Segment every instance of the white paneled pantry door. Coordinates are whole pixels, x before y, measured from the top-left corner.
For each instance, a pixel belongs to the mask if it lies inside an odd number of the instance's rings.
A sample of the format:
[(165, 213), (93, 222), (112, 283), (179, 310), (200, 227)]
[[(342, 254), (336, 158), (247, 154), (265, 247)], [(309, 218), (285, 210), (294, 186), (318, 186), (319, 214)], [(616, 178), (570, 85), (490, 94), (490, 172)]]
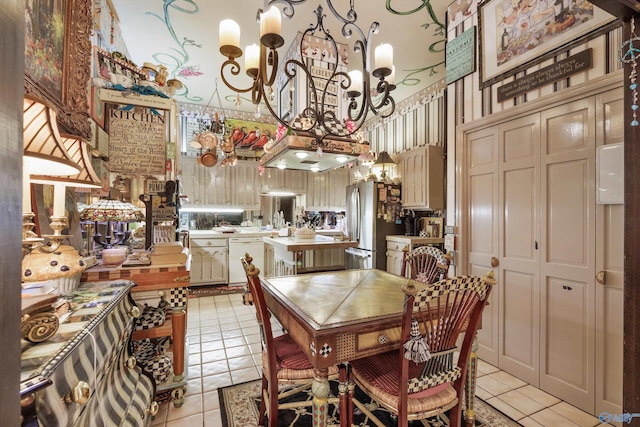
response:
[[(614, 410), (621, 399), (622, 381), (622, 309), (622, 238), (622, 207), (596, 205), (595, 145), (617, 142), (622, 90), (615, 90), (610, 93), (593, 95), (567, 103), (558, 102), (526, 114), (512, 115), (490, 125), (466, 126), (457, 148), (459, 213), (460, 239), (458, 273), (483, 274), (491, 268), (495, 271), (499, 287), (491, 296), (490, 306), (484, 311), (482, 329), (478, 335), (481, 358), (591, 413)], [(600, 285), (595, 281), (596, 271), (607, 271), (607, 285)]]

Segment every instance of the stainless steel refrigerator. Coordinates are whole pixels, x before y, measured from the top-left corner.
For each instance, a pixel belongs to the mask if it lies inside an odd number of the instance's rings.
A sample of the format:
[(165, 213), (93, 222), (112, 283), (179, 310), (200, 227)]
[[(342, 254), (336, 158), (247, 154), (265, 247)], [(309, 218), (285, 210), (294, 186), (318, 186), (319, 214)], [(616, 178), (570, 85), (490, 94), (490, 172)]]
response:
[(346, 262), (347, 268), (369, 268), (386, 269), (386, 235), (404, 235), (404, 227), (402, 217), (402, 209), (399, 185), (386, 184), (379, 182), (367, 181), (347, 186), (346, 214), (348, 238), (358, 241), (358, 246), (346, 249)]

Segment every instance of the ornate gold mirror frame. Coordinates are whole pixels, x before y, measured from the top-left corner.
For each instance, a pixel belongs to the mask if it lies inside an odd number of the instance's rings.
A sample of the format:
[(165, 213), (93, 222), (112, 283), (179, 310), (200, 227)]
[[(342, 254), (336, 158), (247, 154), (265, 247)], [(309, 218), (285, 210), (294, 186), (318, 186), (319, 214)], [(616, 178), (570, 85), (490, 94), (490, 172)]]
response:
[[(55, 3), (61, 10), (51, 11), (47, 9), (51, 3), (40, 0), (31, 0), (26, 2), (25, 17), (27, 21), (25, 43), (25, 75), (24, 86), (25, 92), (49, 101), (56, 110), (58, 125), (61, 132), (81, 137), (90, 140), (91, 136), (87, 90), (90, 78), (91, 50), (92, 12), (90, 0), (65, 0)], [(41, 36), (48, 31), (61, 31), (64, 29), (62, 52), (52, 52), (47, 49), (48, 38)], [(52, 65), (61, 63), (61, 81), (43, 78), (43, 76), (60, 76)], [(48, 15), (47, 12), (55, 12)]]

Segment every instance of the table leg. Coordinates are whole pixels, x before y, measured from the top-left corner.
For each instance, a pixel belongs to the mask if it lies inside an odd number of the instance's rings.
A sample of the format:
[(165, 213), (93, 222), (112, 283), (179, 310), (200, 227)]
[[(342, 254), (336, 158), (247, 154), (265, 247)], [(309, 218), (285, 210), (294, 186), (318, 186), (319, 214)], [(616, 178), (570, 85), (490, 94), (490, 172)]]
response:
[(339, 364), (339, 383), (338, 387), (339, 395), (339, 405), (340, 423), (340, 427), (349, 427), (348, 420), (348, 406), (349, 404), (347, 392), (348, 387), (347, 380), (348, 380), (347, 373), (347, 367), (343, 364)]
[(185, 355), (185, 344), (186, 322), (186, 312), (185, 307), (174, 307), (172, 310), (172, 328), (173, 350), (173, 366), (174, 376), (173, 380), (177, 382), (182, 381), (184, 377)]
[(466, 407), (464, 416), (467, 427), (473, 427), (475, 424), (475, 415), (474, 408), (477, 373), (477, 364), (478, 360), (477, 353), (478, 346), (477, 339), (477, 334), (475, 335), (472, 346), (467, 369), (467, 376), (465, 386), (465, 403)]
[(314, 395), (312, 409), (312, 427), (327, 427), (328, 409), (329, 407), (327, 398), (330, 390), (328, 379), (328, 368), (318, 368), (320, 369), (315, 369), (314, 378), (312, 385), (312, 391)]

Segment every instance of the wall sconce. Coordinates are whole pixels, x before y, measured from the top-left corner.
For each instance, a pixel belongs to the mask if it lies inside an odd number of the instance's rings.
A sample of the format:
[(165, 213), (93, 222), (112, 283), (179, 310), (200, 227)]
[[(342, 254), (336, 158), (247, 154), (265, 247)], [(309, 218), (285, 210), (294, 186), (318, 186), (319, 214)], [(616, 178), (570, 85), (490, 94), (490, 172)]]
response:
[(34, 214), (31, 208), (30, 174), (46, 172), (47, 176), (73, 176), (79, 174), (81, 169), (68, 152), (63, 143), (57, 127), (55, 110), (43, 101), (30, 95), (24, 95), (23, 120), (23, 227), (22, 231), (23, 249), (23, 256), (37, 247), (44, 251), (52, 252), (56, 250), (67, 236), (62, 235), (62, 231), (69, 224), (64, 214), (64, 205), (56, 207), (54, 202), (54, 213), (51, 217), (51, 227), (54, 231), (54, 235), (48, 237), (51, 241), (51, 246), (42, 246), (44, 239), (38, 236), (32, 231), (35, 225), (33, 222)]

